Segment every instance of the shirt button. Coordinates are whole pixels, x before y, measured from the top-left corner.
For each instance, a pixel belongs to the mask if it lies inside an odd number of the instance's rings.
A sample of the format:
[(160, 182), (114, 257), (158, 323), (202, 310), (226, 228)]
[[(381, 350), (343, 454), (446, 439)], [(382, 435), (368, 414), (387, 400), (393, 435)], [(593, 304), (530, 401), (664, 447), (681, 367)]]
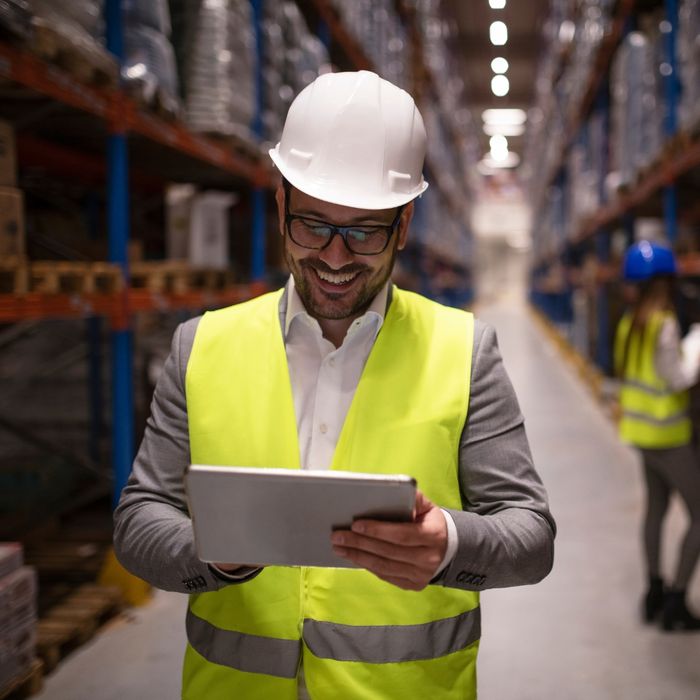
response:
[(328, 427), (325, 423), (321, 423), (323, 424), (320, 424), (319, 429), (322, 434), (326, 434), (328, 429)]
[(331, 357), (328, 362), (331, 367), (334, 367), (335, 365), (335, 359)]

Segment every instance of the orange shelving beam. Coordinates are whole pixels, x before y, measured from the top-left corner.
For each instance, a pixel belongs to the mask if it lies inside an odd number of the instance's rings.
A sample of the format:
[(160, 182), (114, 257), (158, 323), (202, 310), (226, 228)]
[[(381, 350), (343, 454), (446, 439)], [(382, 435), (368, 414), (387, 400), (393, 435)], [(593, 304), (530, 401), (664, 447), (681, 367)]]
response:
[(167, 121), (156, 115), (147, 113), (140, 109), (136, 102), (119, 90), (98, 88), (80, 83), (63, 70), (43, 61), (28, 51), (0, 42), (0, 75), (56, 101), (95, 116), (115, 126), (140, 135), (248, 181), (257, 187), (271, 187), (274, 181), (274, 175), (263, 158), (241, 156), (231, 148), (215, 142), (208, 138), (191, 133), (184, 125)]

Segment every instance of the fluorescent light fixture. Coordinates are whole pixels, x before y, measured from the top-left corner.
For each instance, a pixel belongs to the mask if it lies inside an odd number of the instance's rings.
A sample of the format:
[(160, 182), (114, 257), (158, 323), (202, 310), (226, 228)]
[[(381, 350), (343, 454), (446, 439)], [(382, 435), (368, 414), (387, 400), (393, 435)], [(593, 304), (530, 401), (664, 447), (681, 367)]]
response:
[(520, 162), (520, 158), (517, 153), (511, 151), (507, 154), (507, 158), (503, 160), (496, 160), (489, 156), (484, 157), (479, 163), (477, 167), (482, 174), (491, 174), (493, 170), (505, 168), (513, 168), (518, 166)]
[(497, 109), (487, 109), (482, 114), (482, 119), (486, 124), (497, 125), (521, 125), (525, 123), (527, 118), (526, 112), (522, 109), (508, 108), (501, 108)]
[(493, 45), (500, 46), (506, 44), (508, 37), (508, 32), (506, 24), (501, 21), (495, 21), (490, 26), (490, 40)]
[(484, 133), (489, 136), (492, 136), (500, 134), (509, 137), (521, 136), (525, 131), (525, 125), (505, 124), (500, 125), (498, 124), (484, 124), (483, 129)]
[(503, 75), (497, 75), (492, 78), (491, 84), (491, 88), (494, 95), (498, 97), (502, 97), (508, 94), (509, 90), (509, 81), (507, 77)]
[(508, 61), (502, 57), (497, 57), (492, 60), (491, 65), (493, 72), (497, 74), (502, 74), (506, 73), (509, 67)]
[(508, 151), (508, 144), (507, 140), (505, 136), (501, 134), (498, 134), (491, 137), (489, 141), (490, 148), (492, 152), (497, 151), (501, 151), (505, 150), (506, 154)]
[(506, 0), (489, 0), (489, 4), (492, 9), (504, 9), (506, 4)]

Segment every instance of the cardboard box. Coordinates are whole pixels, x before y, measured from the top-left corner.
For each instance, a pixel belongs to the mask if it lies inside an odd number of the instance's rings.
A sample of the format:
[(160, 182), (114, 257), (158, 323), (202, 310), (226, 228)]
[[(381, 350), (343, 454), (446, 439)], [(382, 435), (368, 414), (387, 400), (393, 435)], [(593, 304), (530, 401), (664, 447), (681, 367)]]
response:
[(0, 261), (16, 256), (23, 257), (25, 253), (24, 202), (22, 190), (10, 187), (0, 187)]
[(0, 121), (0, 186), (15, 187), (17, 183), (17, 174), (16, 151), (14, 129), (8, 122)]

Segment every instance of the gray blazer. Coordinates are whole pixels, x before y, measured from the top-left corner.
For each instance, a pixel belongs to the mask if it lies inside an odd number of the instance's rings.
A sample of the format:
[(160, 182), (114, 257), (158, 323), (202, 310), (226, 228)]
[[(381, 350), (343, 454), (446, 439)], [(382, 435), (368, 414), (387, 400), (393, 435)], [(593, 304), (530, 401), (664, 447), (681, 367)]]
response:
[[(548, 508), (546, 492), (533, 466), (522, 417), (514, 391), (503, 365), (493, 328), (476, 321), (471, 382), (467, 420), (460, 440), (459, 473), (463, 510), (450, 510), (459, 535), (456, 557), (432, 583), (465, 590), (476, 590), (536, 583), (547, 575), (552, 568), (555, 524)], [(190, 458), (185, 382), (186, 370), (199, 318), (181, 324), (174, 334), (171, 350), (153, 397), (144, 437), (114, 516), (114, 543), (117, 556), (126, 569), (159, 588), (184, 593), (214, 591), (235, 583), (217, 575), (197, 557), (182, 479)], [(280, 321), (284, 329), (286, 298), (280, 302)]]

